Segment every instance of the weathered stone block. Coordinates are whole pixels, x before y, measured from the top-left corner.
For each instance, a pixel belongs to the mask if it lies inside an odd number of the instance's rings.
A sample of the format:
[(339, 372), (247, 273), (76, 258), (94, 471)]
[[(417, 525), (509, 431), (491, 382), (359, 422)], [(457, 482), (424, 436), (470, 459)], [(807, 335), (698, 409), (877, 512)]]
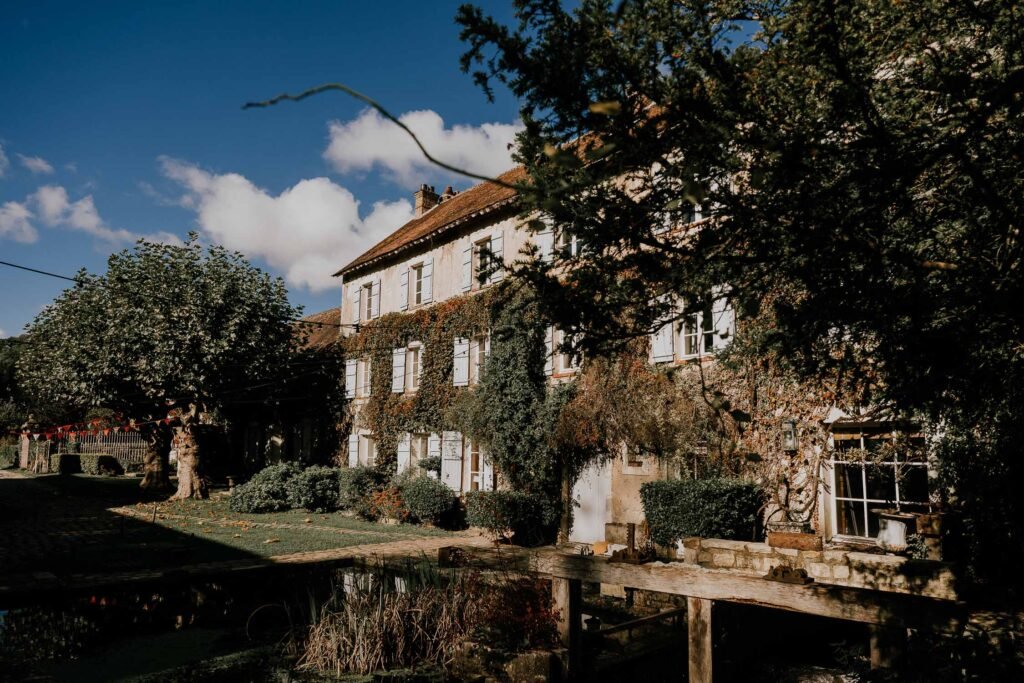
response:
[(850, 570), (848, 566), (844, 564), (837, 564), (832, 566), (832, 575), (834, 579), (846, 581), (850, 578)]
[(537, 683), (560, 680), (560, 664), (558, 658), (550, 651), (533, 651), (520, 654), (507, 663), (504, 668), (509, 680), (513, 683)]
[(736, 563), (735, 554), (731, 552), (714, 552), (712, 558), (712, 562), (716, 567), (727, 568), (734, 567)]
[(735, 551), (741, 552), (745, 550), (746, 542), (720, 539), (701, 539), (701, 548), (704, 549), (716, 550), (717, 549)]
[(831, 578), (831, 567), (827, 564), (819, 562), (813, 562), (808, 564), (808, 573), (815, 578)]

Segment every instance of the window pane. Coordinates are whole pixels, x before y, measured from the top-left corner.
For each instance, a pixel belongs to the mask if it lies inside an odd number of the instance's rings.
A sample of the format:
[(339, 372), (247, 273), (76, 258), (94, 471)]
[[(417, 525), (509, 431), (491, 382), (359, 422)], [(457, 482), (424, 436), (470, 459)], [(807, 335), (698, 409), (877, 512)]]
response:
[(900, 483), (900, 494), (901, 502), (914, 502), (925, 503), (929, 501), (927, 470), (926, 466), (905, 466), (902, 470), (902, 477)]
[(867, 498), (889, 501), (895, 501), (895, 475), (894, 466), (890, 465), (865, 464), (865, 469), (867, 477)]
[(863, 498), (863, 491), (862, 468), (861, 464), (841, 463), (835, 463), (835, 472), (836, 488), (835, 495), (839, 497), (850, 498)]
[(864, 504), (860, 502), (846, 501), (836, 501), (837, 527), (837, 532), (842, 535), (859, 536), (864, 536), (863, 522), (864, 508)]

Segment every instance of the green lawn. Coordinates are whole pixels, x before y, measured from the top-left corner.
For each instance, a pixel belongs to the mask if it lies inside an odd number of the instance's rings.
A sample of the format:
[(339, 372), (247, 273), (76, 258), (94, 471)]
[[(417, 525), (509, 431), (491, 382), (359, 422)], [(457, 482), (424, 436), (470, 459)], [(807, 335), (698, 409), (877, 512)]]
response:
[[(241, 560), (303, 552), (451, 535), (443, 530), (412, 525), (386, 525), (369, 522), (340, 513), (320, 514), (298, 510), (260, 515), (231, 513), (225, 491), (213, 491), (210, 501), (145, 501), (136, 479), (95, 477), (84, 475), (45, 475), (16, 479), (0, 479), (0, 575), (48, 572), (60, 575), (174, 567), (218, 560)], [(114, 510), (127, 507), (133, 514), (123, 515)]]

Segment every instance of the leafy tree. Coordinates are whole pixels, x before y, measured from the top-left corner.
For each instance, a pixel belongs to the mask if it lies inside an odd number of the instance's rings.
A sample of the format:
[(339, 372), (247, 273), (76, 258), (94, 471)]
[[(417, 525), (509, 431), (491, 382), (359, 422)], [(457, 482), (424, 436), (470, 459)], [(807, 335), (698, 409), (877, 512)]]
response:
[[(777, 355), (803, 377), (845, 377), (865, 388), (864, 399), (923, 415), (941, 427), (940, 461), (945, 483), (964, 516), (967, 558), (975, 571), (1011, 582), (1024, 553), (1019, 530), (1024, 527), (1024, 461), (1018, 455), (1024, 439), (1024, 329), (1022, 247), (1019, 220), (1024, 213), (1024, 41), (1017, 2), (930, 0), (909, 4), (881, 0), (757, 2), (720, 0), (582, 0), (570, 11), (556, 0), (516, 0), (517, 25), (505, 26), (468, 5), (458, 15), (468, 47), (462, 64), (486, 91), (503, 84), (522, 102), (518, 159), (528, 170), (530, 185), (521, 193), (526, 215), (539, 215), (586, 245), (579, 255), (563, 254), (552, 264), (520, 264), (517, 274), (536, 285), (542, 310), (580, 338), (589, 351), (615, 348), (660, 326), (684, 299), (692, 307), (723, 283), (758, 333), (750, 353)], [(699, 206), (703, 220), (697, 230), (683, 228)]]
[(81, 273), (77, 285), (67, 290), (35, 319), (27, 332), (30, 341), (18, 363), (19, 375), (27, 391), (47, 400), (82, 406), (103, 406), (145, 423), (163, 419), (170, 420), (170, 427), (162, 423), (143, 425), (150, 444), (143, 487), (160, 489), (169, 484), (165, 467), (173, 428), (178, 453), (178, 498), (207, 496), (201, 466), (202, 435), (206, 426), (218, 423), (231, 399), (278, 372), (288, 361), (297, 339), (289, 322), (298, 311), (289, 304), (284, 284), (251, 265), (240, 255), (216, 246), (203, 250), (194, 234), (181, 246), (139, 242), (134, 249), (111, 255), (106, 274), (97, 277)]

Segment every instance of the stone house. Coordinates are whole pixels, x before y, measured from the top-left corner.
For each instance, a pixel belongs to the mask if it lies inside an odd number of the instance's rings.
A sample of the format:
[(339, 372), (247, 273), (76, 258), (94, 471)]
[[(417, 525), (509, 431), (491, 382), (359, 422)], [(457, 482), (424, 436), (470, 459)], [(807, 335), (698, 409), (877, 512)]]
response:
[[(556, 249), (572, 251), (578, 248), (572, 238), (545, 231), (533, 233), (524, 226), (513, 189), (494, 183), (483, 183), (458, 193), (447, 187), (440, 195), (424, 184), (415, 194), (415, 217), (334, 274), (342, 280), (343, 293), (340, 317), (344, 335), (358, 334), (358, 326), (389, 314), (414, 313), (464, 295), (484, 292), (503, 278), (502, 267), (521, 257), (532, 244), (540, 258), (549, 258)], [(843, 412), (812, 390), (797, 407), (777, 400), (771, 416), (754, 436), (771, 463), (797, 463), (787, 482), (787, 498), (802, 501), (795, 516), (769, 509), (771, 519), (814, 530), (827, 539), (868, 543), (877, 535), (878, 522), (873, 509), (898, 503), (915, 510), (928, 508), (927, 462), (900, 463), (862, 457), (892, 438), (897, 426), (884, 420), (867, 421)], [(673, 466), (625, 445), (620, 456), (589, 468), (576, 483), (573, 494), (576, 504), (572, 541), (622, 543), (625, 525), (644, 521), (639, 489), (645, 482), (675, 476)], [(403, 347), (392, 349), (388, 366), (376, 368), (368, 355), (345, 359), (345, 391), (350, 403), (352, 430), (342, 448), (350, 466), (374, 464), (377, 457), (377, 437), (361, 418), (369, 399), (376, 372), (391, 376), (391, 392), (408, 395), (417, 391), (422, 367), (423, 341), (413, 340)], [(715, 354), (728, 344), (737, 325), (731, 304), (724, 295), (708, 309), (684, 314), (651, 335), (649, 361), (657, 367), (712, 365)], [(441, 458), (440, 478), (457, 493), (495, 488), (498, 479), (485, 450), (457, 431), (436, 433), (404, 433), (397, 443), (397, 472), (404, 472), (425, 458)], [(479, 329), (471, 337), (457, 337), (451, 347), (454, 386), (474, 385), (490, 346), (489, 330)], [(559, 352), (561, 334), (554, 328), (548, 330), (545, 371), (552, 384), (571, 380), (579, 368), (572, 358)], [(512, 184), (525, 176), (522, 168), (505, 172), (499, 179)]]

